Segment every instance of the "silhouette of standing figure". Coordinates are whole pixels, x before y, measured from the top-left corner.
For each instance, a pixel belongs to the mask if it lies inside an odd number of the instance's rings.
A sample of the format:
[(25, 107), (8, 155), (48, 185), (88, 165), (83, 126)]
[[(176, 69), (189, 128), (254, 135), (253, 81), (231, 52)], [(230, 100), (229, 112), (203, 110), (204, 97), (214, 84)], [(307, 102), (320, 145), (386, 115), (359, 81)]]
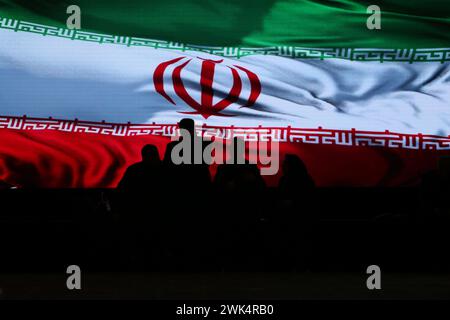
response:
[(246, 159), (245, 154), (245, 143), (242, 139), (234, 138), (232, 142), (232, 163), (226, 163), (218, 166), (215, 178), (215, 192), (227, 200), (222, 202), (219, 209), (223, 218), (221, 222), (222, 227), (218, 242), (218, 246), (222, 252), (226, 252), (226, 260), (238, 260), (245, 265), (261, 264), (264, 256), (261, 252), (266, 249), (261, 231), (262, 226), (260, 222), (263, 215), (265, 188), (265, 183), (257, 166)]
[(314, 188), (315, 185), (313, 180), (310, 176), (304, 163), (298, 156), (291, 154), (287, 154), (284, 159), (282, 167), (283, 171), (283, 175), (280, 180), (279, 185), (280, 190), (283, 195), (290, 196), (298, 196), (298, 192), (304, 192)]
[(119, 189), (127, 191), (128, 190), (143, 191), (147, 189), (151, 189), (153, 185), (156, 187), (160, 184), (162, 178), (161, 167), (162, 164), (156, 146), (152, 145), (145, 145), (142, 149), (141, 153), (142, 157), (142, 161), (134, 164), (128, 167), (123, 177), (118, 186)]
[[(190, 209), (193, 203), (197, 203), (201, 206), (205, 206), (205, 202), (209, 197), (211, 179), (208, 165), (203, 158), (203, 152), (207, 143), (200, 137), (196, 136), (195, 123), (192, 119), (184, 118), (179, 123), (179, 128), (188, 131), (177, 141), (172, 141), (167, 145), (163, 161), (165, 178), (164, 189), (172, 193), (172, 197), (167, 201), (167, 205), (171, 210), (166, 211), (163, 218), (166, 232), (164, 242), (168, 253), (174, 260), (169, 263), (175, 268), (185, 264), (190, 261), (189, 268), (195, 268), (195, 265), (201, 265), (205, 262), (206, 250), (204, 250), (206, 234), (205, 221), (200, 212)], [(187, 161), (178, 165), (173, 160), (173, 150), (178, 146), (186, 147), (190, 144), (190, 150), (181, 149), (177, 155)], [(183, 152), (191, 152), (189, 157)], [(189, 141), (182, 140), (189, 139)]]
[(314, 221), (318, 213), (317, 209), (318, 205), (315, 193), (315, 184), (302, 160), (298, 156), (291, 154), (287, 154), (282, 165), (283, 175), (280, 180), (279, 185), (279, 189), (282, 209), (277, 217), (279, 227), (283, 236), (279, 239), (282, 257), (286, 258), (295, 270), (308, 269), (310, 265), (313, 241), (313, 231)]
[[(262, 177), (259, 169), (256, 164), (252, 164), (247, 160), (245, 158), (245, 147), (244, 142), (238, 138), (233, 138), (233, 160), (231, 164), (222, 164), (218, 166), (215, 178), (215, 185), (220, 191), (231, 192), (235, 192), (238, 196), (240, 192), (247, 196), (250, 193), (260, 193), (265, 187), (265, 183)], [(243, 148), (238, 148), (240, 144)]]
[(156, 146), (148, 144), (143, 147), (141, 151), (142, 161), (129, 166), (118, 186), (118, 190), (123, 191), (117, 199), (117, 207), (119, 214), (119, 226), (118, 230), (121, 234), (120, 247), (120, 259), (130, 271), (141, 270), (148, 263), (156, 264), (157, 258), (157, 253), (161, 246), (158, 245), (159, 233), (158, 235), (159, 225), (159, 204), (158, 200), (159, 190), (163, 178), (162, 165)]
[[(199, 194), (209, 188), (211, 181), (208, 165), (203, 160), (203, 151), (206, 146), (201, 137), (196, 137), (195, 124), (192, 119), (184, 118), (179, 122), (179, 128), (185, 130), (189, 133), (190, 145), (191, 146), (189, 163), (178, 164), (174, 164), (172, 160), (172, 151), (178, 144), (183, 142), (181, 137), (179, 141), (172, 141), (167, 145), (163, 161), (165, 169), (166, 179), (166, 183), (173, 187), (186, 188), (183, 190), (187, 193), (191, 193), (193, 192)], [(201, 163), (195, 163), (195, 152), (202, 152), (198, 156)], [(195, 145), (201, 145), (201, 150), (195, 150)]]

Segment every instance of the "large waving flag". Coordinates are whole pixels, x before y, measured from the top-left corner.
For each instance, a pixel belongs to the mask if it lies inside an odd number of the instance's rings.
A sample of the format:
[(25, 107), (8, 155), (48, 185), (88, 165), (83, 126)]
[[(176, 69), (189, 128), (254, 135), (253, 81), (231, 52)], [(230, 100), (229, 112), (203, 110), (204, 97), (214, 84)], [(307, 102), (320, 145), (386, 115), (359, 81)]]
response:
[[(197, 121), (199, 133), (224, 138), (238, 136), (247, 140), (270, 139), (280, 142), (282, 153), (296, 153), (304, 159), (318, 185), (344, 185), (365, 186), (414, 184), (424, 172), (434, 167), (437, 158), (450, 151), (450, 6), (442, 1), (386, 1), (380, 4), (382, 12), (382, 30), (370, 30), (366, 27), (367, 7), (372, 3), (365, 1), (310, 1), (288, 0), (228, 1), (185, 0), (147, 1), (18, 1), (0, 1), (0, 179), (14, 184), (53, 187), (103, 187), (114, 186), (128, 164), (136, 161), (143, 143), (154, 143), (163, 149), (180, 119), (188, 117)], [(81, 8), (81, 30), (68, 30), (66, 8), (74, 3)]]

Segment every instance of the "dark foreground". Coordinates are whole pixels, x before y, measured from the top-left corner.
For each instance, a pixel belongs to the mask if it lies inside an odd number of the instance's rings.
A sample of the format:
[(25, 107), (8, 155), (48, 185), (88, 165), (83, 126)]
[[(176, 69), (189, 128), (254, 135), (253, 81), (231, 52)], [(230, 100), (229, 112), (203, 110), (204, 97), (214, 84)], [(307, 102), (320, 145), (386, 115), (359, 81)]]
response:
[(1, 299), (7, 300), (24, 299), (130, 299), (196, 300), (312, 300), (325, 300), (346, 299), (365, 300), (369, 299), (382, 300), (390, 299), (397, 300), (450, 300), (450, 274), (396, 273), (383, 274), (381, 291), (368, 291), (365, 285), (366, 277), (363, 273), (293, 273), (283, 272), (261, 273), (249, 272), (245, 273), (227, 272), (212, 273), (204, 272), (202, 273), (95, 273), (83, 274), (82, 291), (70, 291), (65, 288), (66, 275), (62, 273), (56, 274), (0, 274), (2, 289)]
[[(369, 298), (394, 299), (450, 299), (449, 211), (445, 195), (417, 188), (395, 189), (342, 189), (319, 189), (295, 205), (282, 199), (276, 190), (268, 189), (264, 193), (243, 195), (216, 194), (211, 190), (186, 193), (174, 190), (156, 194), (122, 194), (112, 190), (5, 190), (0, 193), (1, 208), (0, 219), (0, 288), (4, 299), (29, 298), (71, 298), (242, 299), (362, 299)], [(83, 273), (83, 291), (76, 293), (68, 291), (65, 286), (66, 268), (73, 264), (79, 265)], [(382, 290), (375, 293), (366, 289), (366, 268), (374, 263), (382, 269)]]

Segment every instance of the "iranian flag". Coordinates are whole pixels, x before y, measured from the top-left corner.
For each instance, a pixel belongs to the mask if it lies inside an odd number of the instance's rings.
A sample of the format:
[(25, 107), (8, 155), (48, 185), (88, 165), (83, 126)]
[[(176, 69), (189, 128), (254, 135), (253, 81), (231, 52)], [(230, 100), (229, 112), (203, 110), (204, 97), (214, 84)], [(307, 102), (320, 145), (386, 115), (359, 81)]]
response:
[[(434, 168), (440, 156), (450, 154), (450, 6), (446, 1), (410, 1), (390, 0), (378, 4), (381, 9), (381, 29), (369, 29), (367, 25), (369, 1), (231, 0), (224, 1), (202, 0), (127, 1), (79, 0), (64, 1), (48, 0), (36, 1), (2, 0), (0, 4), (0, 179), (15, 185), (46, 187), (114, 187), (127, 166), (139, 160), (143, 144), (156, 144), (162, 156), (166, 144), (175, 133), (178, 121), (187, 117), (196, 120), (198, 134), (226, 139), (238, 136), (248, 141), (269, 140), (280, 142), (281, 154), (294, 153), (303, 159), (318, 186), (399, 186), (416, 184), (425, 172)], [(81, 29), (67, 29), (68, 5), (77, 5), (81, 10)], [(270, 183), (276, 183), (276, 177), (268, 177)]]

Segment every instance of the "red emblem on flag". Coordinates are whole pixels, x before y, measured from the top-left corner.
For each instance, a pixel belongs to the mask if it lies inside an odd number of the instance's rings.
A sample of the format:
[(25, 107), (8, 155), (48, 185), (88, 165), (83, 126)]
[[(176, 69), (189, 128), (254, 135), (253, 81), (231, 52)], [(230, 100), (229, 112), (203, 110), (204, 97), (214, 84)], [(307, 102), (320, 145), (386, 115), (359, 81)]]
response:
[[(192, 108), (196, 111), (190, 112), (180, 112), (186, 114), (200, 114), (206, 119), (211, 116), (231, 116), (220, 112), (239, 100), (241, 107), (250, 107), (255, 104), (261, 92), (261, 84), (257, 75), (246, 68), (237, 65), (227, 66), (231, 71), (233, 80), (233, 84), (227, 96), (215, 104), (213, 103), (214, 91), (213, 86), (215, 69), (216, 65), (221, 64), (224, 60), (214, 60), (198, 58), (202, 60), (200, 81), (201, 93), (201, 102), (197, 101), (189, 95), (182, 80), (181, 73), (183, 69), (192, 61), (193, 58), (181, 57), (159, 64), (154, 73), (153, 78), (155, 90), (172, 104), (176, 104), (172, 98), (166, 93), (164, 85), (164, 73), (169, 66), (178, 62), (182, 62), (175, 67), (172, 73), (173, 87), (176, 95)], [(250, 95), (247, 97), (241, 97), (241, 93), (243, 85), (242, 72), (249, 79), (250, 87)]]

